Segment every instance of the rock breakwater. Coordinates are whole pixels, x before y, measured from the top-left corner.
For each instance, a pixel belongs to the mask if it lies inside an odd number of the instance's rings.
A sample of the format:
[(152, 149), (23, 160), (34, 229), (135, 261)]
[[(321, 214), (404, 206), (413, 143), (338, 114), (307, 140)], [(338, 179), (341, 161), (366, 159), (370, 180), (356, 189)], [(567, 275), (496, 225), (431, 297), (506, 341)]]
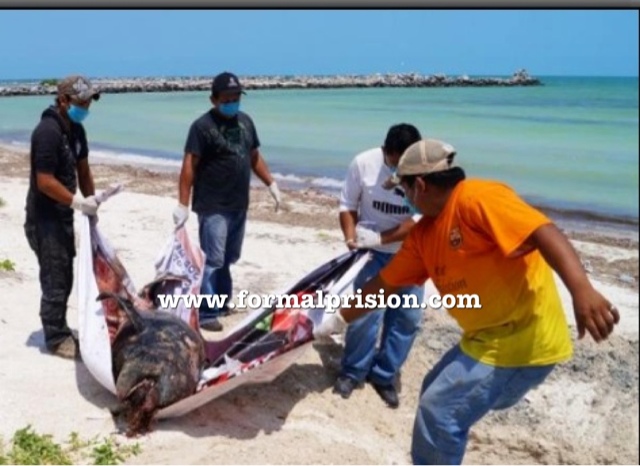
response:
[[(398, 74), (351, 75), (329, 76), (241, 76), (241, 80), (246, 89), (324, 89), (347, 88), (402, 87), (408, 88), (429, 87), (458, 87), (521, 86), (534, 86), (542, 84), (540, 80), (532, 77), (524, 70), (519, 70), (510, 77), (504, 78), (457, 76), (450, 77), (443, 74), (423, 75), (415, 73)], [(166, 77), (140, 78), (92, 78), (94, 85), (104, 93), (176, 92), (185, 91), (209, 91), (212, 77)], [(48, 80), (39, 83), (19, 84), (0, 86), (0, 96), (51, 95), (57, 93), (55, 80)]]

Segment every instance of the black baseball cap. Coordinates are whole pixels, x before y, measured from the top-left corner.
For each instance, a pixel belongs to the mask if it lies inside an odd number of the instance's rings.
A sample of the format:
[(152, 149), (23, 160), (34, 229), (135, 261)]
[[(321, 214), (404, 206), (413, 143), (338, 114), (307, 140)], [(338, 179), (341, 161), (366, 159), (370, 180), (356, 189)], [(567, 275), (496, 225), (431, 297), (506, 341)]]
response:
[(238, 78), (235, 74), (228, 72), (223, 72), (214, 77), (212, 84), (212, 94), (222, 93), (227, 92), (239, 92), (246, 95)]

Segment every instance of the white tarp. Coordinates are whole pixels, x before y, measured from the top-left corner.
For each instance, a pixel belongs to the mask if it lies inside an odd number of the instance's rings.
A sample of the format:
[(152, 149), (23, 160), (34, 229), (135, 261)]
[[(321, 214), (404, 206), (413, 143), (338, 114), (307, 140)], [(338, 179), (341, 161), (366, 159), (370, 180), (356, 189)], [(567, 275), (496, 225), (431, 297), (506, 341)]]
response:
[[(157, 412), (157, 418), (180, 416), (214, 399), (243, 384), (270, 382), (295, 362), (313, 340), (312, 330), (326, 315), (324, 308), (320, 306), (314, 309), (259, 309), (251, 312), (219, 341), (205, 341), (208, 356), (213, 365), (204, 371), (196, 393)], [(80, 226), (80, 244), (78, 256), (79, 328), (80, 348), (84, 364), (99, 383), (115, 395), (115, 385), (112, 373), (111, 343), (127, 315), (115, 307), (115, 300), (95, 301), (100, 292), (109, 291), (125, 295), (140, 307), (149, 307), (149, 284), (138, 293), (112, 247), (102, 234), (93, 219), (83, 215)], [(200, 248), (191, 243), (185, 228), (179, 228), (171, 234), (155, 262), (156, 275), (151, 284), (159, 285), (153, 291), (165, 294), (198, 294), (201, 284), (204, 256)], [(367, 252), (359, 251), (343, 254), (320, 266), (295, 284), (283, 290), (280, 294), (311, 293), (321, 290), (326, 294), (344, 295), (353, 293), (353, 280), (368, 259)], [(183, 304), (172, 312), (198, 330), (197, 309), (188, 309)], [(119, 187), (107, 191), (99, 198), (103, 202), (119, 191)]]
[[(83, 215), (80, 224), (80, 244), (78, 254), (78, 265), (76, 274), (78, 294), (78, 326), (80, 349), (83, 360), (88, 369), (97, 380), (112, 393), (116, 394), (115, 383), (112, 372), (111, 343), (105, 310), (102, 303), (96, 301), (99, 292), (108, 289), (115, 292), (124, 291), (130, 295), (135, 294), (135, 290), (131, 281), (123, 268), (119, 268), (121, 273), (114, 277), (115, 273), (103, 274), (103, 279), (112, 278), (112, 287), (98, 281), (96, 277), (96, 269), (106, 265), (104, 259), (115, 268), (119, 263), (113, 249), (106, 239), (99, 232), (95, 219)], [(98, 198), (99, 202), (104, 202), (111, 196), (120, 191), (121, 187), (117, 186), (102, 193)]]

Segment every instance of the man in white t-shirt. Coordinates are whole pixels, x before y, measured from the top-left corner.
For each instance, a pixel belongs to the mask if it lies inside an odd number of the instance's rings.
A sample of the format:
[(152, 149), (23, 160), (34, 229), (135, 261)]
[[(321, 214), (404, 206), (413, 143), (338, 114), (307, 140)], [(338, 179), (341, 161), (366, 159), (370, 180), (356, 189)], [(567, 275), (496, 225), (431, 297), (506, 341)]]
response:
[[(348, 249), (370, 248), (373, 255), (354, 281), (354, 290), (358, 289), (384, 267), (399, 248), (403, 240), (420, 216), (415, 214), (404, 200), (404, 193), (399, 189), (385, 189), (385, 183), (394, 173), (399, 160), (406, 148), (421, 139), (420, 133), (413, 125), (399, 124), (389, 128), (383, 147), (368, 150), (357, 155), (349, 167), (340, 198), (340, 223)], [(347, 330), (340, 374), (335, 382), (333, 391), (346, 399), (359, 384), (367, 380), (390, 408), (398, 408), (399, 400), (395, 384), (401, 367), (408, 355), (421, 324), (422, 312), (419, 306), (423, 299), (423, 287), (411, 286), (398, 291), (401, 306), (397, 308), (381, 308), (352, 323)], [(375, 348), (380, 327), (382, 331), (379, 349)]]

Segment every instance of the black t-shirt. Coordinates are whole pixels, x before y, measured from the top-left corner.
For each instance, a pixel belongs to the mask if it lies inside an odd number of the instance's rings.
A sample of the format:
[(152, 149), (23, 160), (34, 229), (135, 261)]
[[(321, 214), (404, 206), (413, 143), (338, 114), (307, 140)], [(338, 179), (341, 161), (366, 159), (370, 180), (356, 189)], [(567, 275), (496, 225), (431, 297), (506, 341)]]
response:
[(88, 146), (84, 126), (71, 122), (70, 129), (54, 107), (49, 107), (43, 113), (40, 121), (34, 130), (31, 137), (31, 150), (30, 154), (31, 162), (30, 185), (28, 190), (26, 208), (28, 220), (47, 219), (73, 220), (73, 210), (68, 206), (61, 204), (40, 191), (37, 187), (36, 172), (51, 174), (74, 195), (77, 189), (77, 161), (88, 157)]
[(192, 210), (199, 214), (206, 214), (216, 211), (240, 211), (248, 209), (251, 172), (251, 154), (260, 144), (253, 121), (247, 114), (240, 112), (235, 118), (227, 119), (211, 110), (200, 117), (191, 125), (185, 146), (185, 151), (200, 157), (194, 176), (193, 197)]

